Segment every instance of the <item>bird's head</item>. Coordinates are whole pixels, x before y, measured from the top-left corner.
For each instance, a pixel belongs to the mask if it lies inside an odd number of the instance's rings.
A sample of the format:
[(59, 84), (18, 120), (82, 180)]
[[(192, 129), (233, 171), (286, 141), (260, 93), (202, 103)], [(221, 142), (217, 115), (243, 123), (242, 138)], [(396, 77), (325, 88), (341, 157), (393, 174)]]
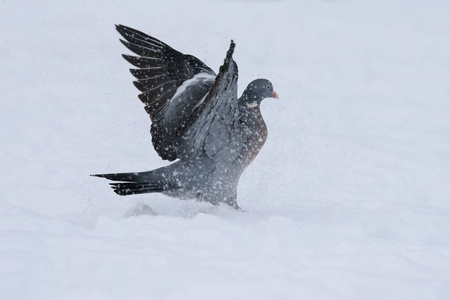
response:
[(269, 80), (265, 79), (256, 79), (251, 82), (244, 91), (242, 97), (239, 99), (249, 108), (258, 107), (263, 99), (268, 98), (278, 98), (278, 94), (273, 90), (273, 85)]

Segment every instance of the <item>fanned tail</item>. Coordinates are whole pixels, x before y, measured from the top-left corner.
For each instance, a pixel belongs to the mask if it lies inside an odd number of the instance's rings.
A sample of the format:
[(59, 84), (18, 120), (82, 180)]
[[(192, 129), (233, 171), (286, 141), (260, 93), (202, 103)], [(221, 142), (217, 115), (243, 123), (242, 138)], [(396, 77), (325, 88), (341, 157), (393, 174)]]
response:
[(146, 172), (140, 172), (122, 173), (100, 174), (95, 174), (91, 176), (94, 176), (104, 178), (115, 181), (122, 181), (119, 183), (110, 183), (111, 186), (116, 194), (123, 196), (135, 194), (151, 193), (162, 192), (171, 188), (170, 184), (162, 176), (158, 176), (158, 174), (153, 171)]
[(137, 194), (149, 193), (162, 192), (167, 189), (164, 186), (157, 183), (144, 183), (130, 182), (126, 182), (124, 183), (110, 183), (111, 186), (116, 194), (123, 196)]
[(145, 181), (144, 178), (146, 178), (145, 174), (148, 173), (152, 173), (150, 172), (140, 172), (142, 173), (135, 172), (132, 172), (128, 173), (121, 173), (101, 174), (95, 174), (90, 176), (92, 176), (104, 178), (115, 181), (136, 182), (140, 182)]

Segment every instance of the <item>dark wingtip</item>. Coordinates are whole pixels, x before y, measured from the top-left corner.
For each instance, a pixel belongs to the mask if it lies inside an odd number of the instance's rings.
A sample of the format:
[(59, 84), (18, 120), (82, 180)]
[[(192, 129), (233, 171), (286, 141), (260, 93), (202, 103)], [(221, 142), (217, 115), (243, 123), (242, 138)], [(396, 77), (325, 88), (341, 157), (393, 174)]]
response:
[(230, 45), (230, 46), (227, 52), (226, 57), (224, 60), (224, 64), (220, 67), (219, 73), (224, 73), (225, 71), (226, 70), (235, 67), (237, 72), (237, 66), (232, 57), (236, 45), (232, 39)]
[(141, 82), (137, 81), (133, 81), (134, 86), (140, 91), (142, 92), (146, 92), (146, 88)]
[(119, 40), (122, 44), (128, 48), (130, 43), (122, 39), (119, 39)]
[(235, 47), (236, 45), (232, 39), (230, 45), (228, 52), (227, 50), (226, 60), (227, 59), (228, 61), (231, 57), (232, 59), (232, 56), (234, 52)]
[[(122, 57), (131, 64), (134, 65), (132, 62), (136, 57), (137, 56), (126, 55), (128, 54), (122, 54)], [(138, 65), (137, 67), (139, 67)]]
[(120, 24), (115, 24), (115, 28), (122, 36), (124, 33), (124, 29), (125, 31), (126, 27)]
[(115, 24), (115, 27), (117, 31), (122, 32), (120, 31), (124, 31), (131, 28), (126, 26), (125, 26), (121, 24)]
[[(130, 36), (132, 35), (133, 31), (137, 32), (137, 31), (131, 28), (120, 24), (116, 24), (115, 27), (117, 31), (118, 31), (120, 35), (128, 41), (130, 41)], [(123, 43), (122, 39), (121, 42)]]

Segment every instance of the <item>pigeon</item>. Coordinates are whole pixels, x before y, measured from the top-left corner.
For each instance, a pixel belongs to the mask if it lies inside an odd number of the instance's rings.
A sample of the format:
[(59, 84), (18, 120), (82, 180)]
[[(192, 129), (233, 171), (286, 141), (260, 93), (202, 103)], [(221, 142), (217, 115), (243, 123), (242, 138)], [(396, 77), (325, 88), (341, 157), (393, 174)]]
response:
[(137, 68), (129, 70), (137, 80), (133, 82), (137, 89), (142, 92), (138, 97), (145, 105), (145, 109), (151, 120), (151, 133), (153, 147), (162, 159), (175, 162), (167, 166), (150, 171), (91, 175), (115, 181), (111, 185), (115, 193), (122, 196), (127, 195), (149, 193), (159, 193), (181, 199), (192, 199), (209, 202), (214, 205), (224, 204), (240, 210), (237, 201), (237, 188), (241, 175), (259, 153), (267, 138), (267, 128), (260, 111), (261, 101), (266, 98), (279, 98), (268, 79), (256, 79), (250, 83), (239, 99), (237, 93), (238, 67), (232, 56), (236, 45), (232, 39), (224, 61), (217, 74), (195, 56), (183, 54), (157, 39), (137, 30), (121, 25), (115, 25), (122, 38), (121, 43), (138, 56), (123, 55), (124, 59)]

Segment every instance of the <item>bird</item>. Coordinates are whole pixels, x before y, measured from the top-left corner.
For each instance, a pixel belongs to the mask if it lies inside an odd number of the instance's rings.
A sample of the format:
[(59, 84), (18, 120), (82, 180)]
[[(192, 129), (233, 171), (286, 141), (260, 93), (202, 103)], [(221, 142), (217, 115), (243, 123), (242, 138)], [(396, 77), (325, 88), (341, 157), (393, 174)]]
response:
[(135, 78), (134, 85), (142, 93), (138, 95), (151, 119), (151, 132), (153, 148), (161, 158), (174, 163), (151, 171), (122, 173), (98, 174), (91, 175), (114, 181), (110, 184), (115, 193), (122, 196), (149, 193), (159, 193), (181, 199), (192, 199), (208, 202), (214, 205), (225, 204), (240, 211), (237, 201), (237, 188), (241, 175), (259, 153), (267, 138), (267, 128), (260, 110), (261, 101), (266, 98), (279, 98), (269, 80), (260, 78), (251, 81), (238, 99), (237, 93), (238, 67), (233, 58), (235, 44), (232, 39), (223, 64), (217, 74), (197, 57), (179, 52), (161, 41), (138, 30), (122, 25), (116, 25), (116, 29), (122, 37), (121, 41), (123, 45), (136, 55), (122, 55), (124, 59), (134, 66), (130, 71)]

